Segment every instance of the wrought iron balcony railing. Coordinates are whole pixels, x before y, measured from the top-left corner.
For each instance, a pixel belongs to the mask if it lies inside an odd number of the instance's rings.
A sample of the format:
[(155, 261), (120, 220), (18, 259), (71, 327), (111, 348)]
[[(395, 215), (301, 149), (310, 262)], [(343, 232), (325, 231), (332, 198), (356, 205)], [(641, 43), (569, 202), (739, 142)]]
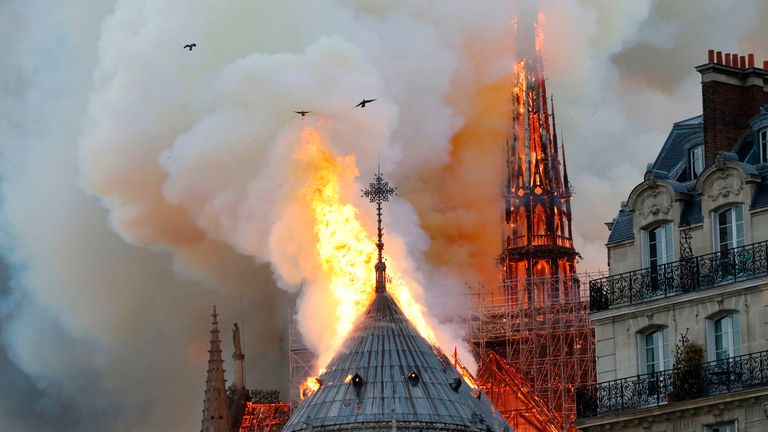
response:
[[(673, 402), (738, 391), (768, 385), (768, 351), (763, 351), (705, 363), (702, 375), (692, 382), (690, 375), (686, 375), (685, 380), (675, 379), (675, 373), (681, 373), (679, 369), (675, 369), (604, 382), (578, 388), (576, 394), (577, 418), (586, 418), (630, 410), (662, 405)], [(685, 389), (682, 396), (676, 396), (675, 382), (684, 381)]]
[(660, 298), (709, 288), (726, 283), (730, 283), (768, 275), (768, 241), (760, 242), (705, 255), (697, 256), (669, 263), (614, 275), (590, 281), (590, 310), (594, 312), (608, 309), (612, 306), (622, 304), (633, 304)]

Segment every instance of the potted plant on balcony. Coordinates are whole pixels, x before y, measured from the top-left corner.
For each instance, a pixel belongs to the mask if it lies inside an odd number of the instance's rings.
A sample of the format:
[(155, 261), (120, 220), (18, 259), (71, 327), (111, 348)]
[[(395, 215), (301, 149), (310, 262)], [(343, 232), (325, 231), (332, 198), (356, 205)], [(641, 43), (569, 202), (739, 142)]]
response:
[(672, 389), (668, 396), (668, 401), (672, 402), (685, 400), (699, 396), (703, 393), (703, 386), (705, 367), (705, 350), (700, 344), (689, 341), (685, 335), (681, 335), (681, 344), (676, 347), (675, 362), (675, 366), (672, 373)]

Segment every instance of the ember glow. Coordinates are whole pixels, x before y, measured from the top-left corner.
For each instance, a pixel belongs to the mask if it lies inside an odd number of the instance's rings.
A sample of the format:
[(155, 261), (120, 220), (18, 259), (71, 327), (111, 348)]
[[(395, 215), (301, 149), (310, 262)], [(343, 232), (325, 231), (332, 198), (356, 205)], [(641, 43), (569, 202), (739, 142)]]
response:
[[(359, 209), (342, 199), (342, 190), (359, 190), (354, 180), (359, 175), (353, 155), (336, 156), (317, 129), (307, 127), (301, 131), (301, 144), (295, 156), (310, 172), (303, 195), (312, 211), (316, 244), (316, 256), (325, 275), (335, 306), (335, 326), (328, 332), (333, 332), (332, 343), (320, 349), (318, 363), (320, 367), (327, 364), (353, 326), (356, 319), (367, 307), (374, 297), (375, 279), (374, 266), (377, 259), (375, 241), (364, 228), (359, 217)], [(416, 301), (411, 289), (397, 269), (397, 263), (387, 256), (389, 281), (387, 289), (423, 337), (435, 345), (437, 340), (433, 331), (427, 322), (424, 307)]]

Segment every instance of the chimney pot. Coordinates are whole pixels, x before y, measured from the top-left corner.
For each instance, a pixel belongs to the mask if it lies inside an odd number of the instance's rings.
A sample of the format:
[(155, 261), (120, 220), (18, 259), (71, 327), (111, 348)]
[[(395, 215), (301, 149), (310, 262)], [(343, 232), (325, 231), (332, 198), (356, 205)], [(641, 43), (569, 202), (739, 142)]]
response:
[(716, 54), (716, 63), (719, 64), (723, 64), (723, 58), (722, 53), (721, 51), (717, 51)]
[(738, 54), (736, 53), (732, 53), (731, 62), (732, 60), (732, 67), (738, 68), (739, 66), (739, 61)]
[(715, 53), (713, 49), (709, 49), (708, 52), (708, 63), (714, 63), (715, 61)]
[(764, 60), (763, 63), (763, 69), (764, 69), (768, 70), (768, 60)]
[(742, 55), (743, 56), (739, 56), (739, 67), (743, 69), (746, 68), (746, 57)]
[(755, 60), (754, 55), (753, 53), (749, 53), (747, 56), (747, 66), (750, 68), (754, 68), (755, 66)]
[(725, 56), (725, 66), (731, 66), (731, 55), (730, 53), (726, 53)]

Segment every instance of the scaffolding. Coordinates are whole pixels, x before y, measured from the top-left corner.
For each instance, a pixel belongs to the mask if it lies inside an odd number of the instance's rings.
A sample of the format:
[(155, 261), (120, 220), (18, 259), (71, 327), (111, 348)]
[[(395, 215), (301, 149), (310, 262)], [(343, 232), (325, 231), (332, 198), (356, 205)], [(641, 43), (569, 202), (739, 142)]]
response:
[[(482, 287), (473, 293), (471, 316), (461, 320), (467, 324), (466, 333), (480, 367), (479, 382), (481, 386), (496, 389), (503, 387), (504, 383), (492, 381), (501, 380), (510, 373), (482, 374), (484, 364), (493, 354), (504, 360), (519, 378), (516, 388), (526, 388), (541, 401), (550, 414), (549, 418), (559, 421), (559, 430), (568, 431), (575, 430), (572, 423), (575, 418), (575, 390), (579, 385), (596, 382), (594, 326), (589, 318), (588, 295), (588, 281), (605, 275), (601, 273), (582, 273), (571, 277), (533, 278), (521, 281), (509, 281), (491, 289)], [(510, 396), (496, 390), (494, 402), (503, 407)], [(535, 296), (519, 296), (512, 293), (535, 292)], [(570, 292), (568, 296), (548, 294)]]
[(315, 375), (315, 368), (316, 356), (312, 351), (308, 349), (302, 338), (301, 334), (296, 323), (296, 315), (292, 311), (289, 323), (289, 339), (288, 343), (289, 351), (289, 402), (292, 408), (302, 399), (301, 390), (302, 385), (311, 377)]

